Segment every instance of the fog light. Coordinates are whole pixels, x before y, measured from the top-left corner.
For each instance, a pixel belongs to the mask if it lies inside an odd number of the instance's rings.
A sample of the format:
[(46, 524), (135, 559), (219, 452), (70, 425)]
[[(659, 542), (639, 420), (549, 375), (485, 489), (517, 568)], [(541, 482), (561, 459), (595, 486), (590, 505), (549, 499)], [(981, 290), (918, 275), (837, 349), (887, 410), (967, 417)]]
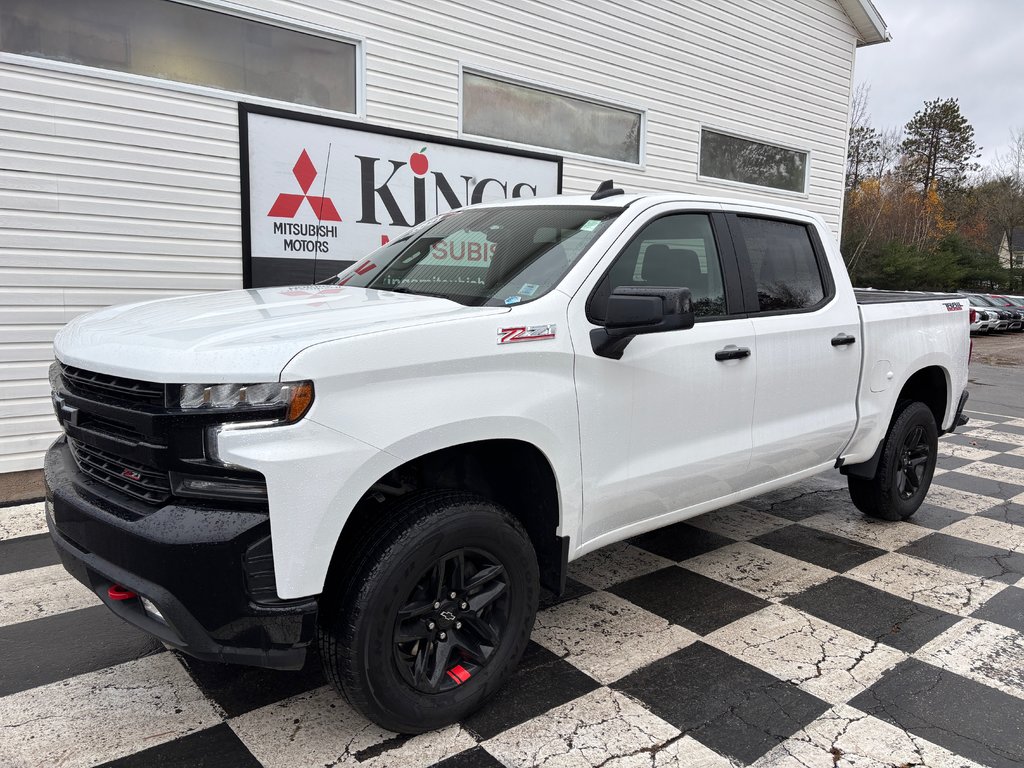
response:
[(190, 477), (180, 477), (176, 490), (177, 494), (185, 496), (195, 496), (219, 498), (247, 499), (258, 501), (267, 499), (267, 489), (265, 483), (259, 480), (229, 479), (208, 479), (200, 477)]
[(139, 598), (147, 615), (160, 622), (166, 624), (167, 622), (158, 608), (150, 599), (140, 595)]

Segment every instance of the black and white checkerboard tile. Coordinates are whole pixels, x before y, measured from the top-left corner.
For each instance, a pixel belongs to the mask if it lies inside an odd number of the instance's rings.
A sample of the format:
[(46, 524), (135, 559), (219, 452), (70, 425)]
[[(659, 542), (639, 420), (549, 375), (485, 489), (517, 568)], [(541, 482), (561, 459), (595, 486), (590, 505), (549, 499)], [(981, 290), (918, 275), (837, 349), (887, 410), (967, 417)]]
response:
[(942, 439), (938, 474), (926, 504), (910, 523), (867, 521), (850, 505), (842, 477), (830, 475), (604, 549), (572, 564), (570, 592), (542, 608), (527, 655), (514, 677), (488, 706), (458, 726), (408, 739), (383, 731), (352, 712), (325, 682), (314, 661), (300, 674), (205, 664), (179, 656), (121, 622), (64, 573), (44, 532), (40, 503), (0, 510), (0, 767), (43, 766), (411, 766), (796, 766), (1021, 766), (1024, 751), (1024, 419), (976, 414), (967, 431)]

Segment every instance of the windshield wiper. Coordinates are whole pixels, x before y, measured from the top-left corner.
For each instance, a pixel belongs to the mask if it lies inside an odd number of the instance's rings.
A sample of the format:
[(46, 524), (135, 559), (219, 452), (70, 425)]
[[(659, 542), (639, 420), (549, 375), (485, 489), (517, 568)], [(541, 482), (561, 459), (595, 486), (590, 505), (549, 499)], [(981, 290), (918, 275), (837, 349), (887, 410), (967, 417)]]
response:
[(395, 288), (372, 287), (373, 290), (382, 290), (402, 294), (414, 295), (438, 298), (450, 301), (454, 303), (466, 306), (472, 305), (471, 302), (461, 301), (452, 295), (442, 293), (438, 293), (421, 290), (414, 290), (404, 286), (400, 286)]

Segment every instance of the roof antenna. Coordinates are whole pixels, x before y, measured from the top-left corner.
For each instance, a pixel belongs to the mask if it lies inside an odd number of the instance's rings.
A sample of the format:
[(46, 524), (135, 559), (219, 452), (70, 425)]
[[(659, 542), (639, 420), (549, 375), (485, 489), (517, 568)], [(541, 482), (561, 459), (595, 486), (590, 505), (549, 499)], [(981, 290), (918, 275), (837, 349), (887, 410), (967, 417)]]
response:
[(625, 194), (623, 189), (614, 187), (614, 183), (611, 178), (600, 183), (597, 189), (591, 197), (592, 200), (598, 200), (617, 195)]
[[(320, 200), (320, 204), (317, 209), (318, 233), (322, 222), (322, 211), (325, 200), (326, 184), (329, 171), (329, 165), (332, 143), (333, 142), (329, 142), (327, 159), (326, 162)], [(311, 284), (317, 285), (316, 274), (317, 261), (319, 250), (314, 248), (313, 271)]]

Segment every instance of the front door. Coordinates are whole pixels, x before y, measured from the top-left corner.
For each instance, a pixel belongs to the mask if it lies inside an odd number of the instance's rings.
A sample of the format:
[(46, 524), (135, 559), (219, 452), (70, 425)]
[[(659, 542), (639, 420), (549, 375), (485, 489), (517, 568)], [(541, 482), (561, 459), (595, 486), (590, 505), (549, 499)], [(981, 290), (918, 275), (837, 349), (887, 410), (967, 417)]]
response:
[[(739, 309), (728, 283), (736, 281), (735, 263), (722, 214), (673, 210), (667, 207), (651, 212), (623, 234), (617, 254), (605, 262), (575, 296), (568, 311), (576, 361), (575, 375), (581, 428), (584, 511), (582, 543), (603, 544), (671, 521), (674, 513), (743, 488), (750, 456), (756, 358), (753, 325), (749, 319), (729, 315)], [(618, 361), (594, 354), (588, 332), (602, 324), (609, 295), (618, 286), (689, 287), (698, 321), (691, 329), (635, 336)], [(739, 350), (728, 359), (716, 360), (716, 352)]]

